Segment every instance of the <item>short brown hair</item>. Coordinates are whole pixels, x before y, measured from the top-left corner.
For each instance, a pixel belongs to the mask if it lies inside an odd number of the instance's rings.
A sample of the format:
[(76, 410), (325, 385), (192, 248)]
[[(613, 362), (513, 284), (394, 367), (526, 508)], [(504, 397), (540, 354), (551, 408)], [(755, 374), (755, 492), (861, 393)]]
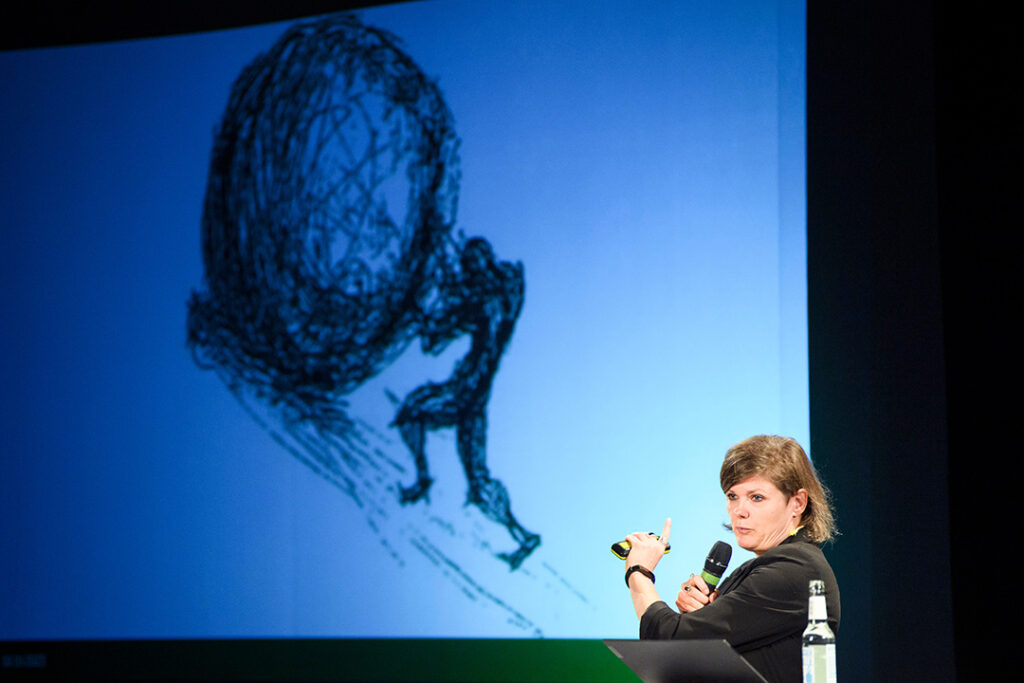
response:
[(733, 446), (727, 451), (720, 473), (720, 483), (724, 493), (738, 483), (752, 476), (764, 476), (789, 499), (801, 488), (806, 489), (808, 496), (807, 504), (800, 520), (808, 537), (816, 543), (831, 541), (837, 533), (835, 527), (829, 492), (819, 479), (813, 465), (800, 445), (793, 438), (765, 435), (759, 435), (747, 439)]

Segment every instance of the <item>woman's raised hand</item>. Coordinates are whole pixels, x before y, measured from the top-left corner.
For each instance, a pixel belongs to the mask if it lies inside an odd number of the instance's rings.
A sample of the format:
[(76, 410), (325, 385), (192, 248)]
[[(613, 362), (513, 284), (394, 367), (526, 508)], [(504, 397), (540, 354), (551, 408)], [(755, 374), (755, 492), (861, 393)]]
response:
[(671, 518), (667, 518), (660, 538), (647, 533), (638, 532), (628, 535), (625, 540), (632, 545), (626, 560), (626, 568), (637, 564), (652, 571), (665, 553), (666, 546), (668, 545), (671, 528)]

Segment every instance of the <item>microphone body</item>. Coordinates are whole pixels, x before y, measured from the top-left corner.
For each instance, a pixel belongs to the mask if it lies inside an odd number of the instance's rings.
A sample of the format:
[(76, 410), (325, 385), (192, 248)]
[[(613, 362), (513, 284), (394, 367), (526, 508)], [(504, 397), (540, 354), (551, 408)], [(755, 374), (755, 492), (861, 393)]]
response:
[(700, 575), (703, 580), (707, 583), (711, 591), (715, 590), (731, 559), (732, 549), (728, 543), (721, 541), (717, 541), (714, 545), (707, 556), (703, 570)]

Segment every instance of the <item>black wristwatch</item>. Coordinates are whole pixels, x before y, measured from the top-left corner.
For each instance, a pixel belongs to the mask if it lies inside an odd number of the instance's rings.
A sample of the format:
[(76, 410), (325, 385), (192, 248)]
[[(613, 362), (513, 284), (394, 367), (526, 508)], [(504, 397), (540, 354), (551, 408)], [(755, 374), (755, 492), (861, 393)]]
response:
[(625, 575), (625, 581), (628, 588), (629, 584), (629, 579), (632, 573), (638, 572), (647, 577), (652, 583), (655, 583), (655, 577), (652, 571), (640, 565), (633, 565), (626, 570)]

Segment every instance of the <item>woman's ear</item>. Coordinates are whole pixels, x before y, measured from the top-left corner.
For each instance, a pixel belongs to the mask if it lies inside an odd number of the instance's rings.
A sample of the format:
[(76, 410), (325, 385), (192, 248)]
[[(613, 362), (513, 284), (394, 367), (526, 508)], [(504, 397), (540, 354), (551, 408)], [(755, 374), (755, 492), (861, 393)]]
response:
[(790, 497), (789, 504), (794, 517), (798, 519), (801, 518), (807, 506), (808, 496), (806, 489), (802, 488), (798, 490)]

